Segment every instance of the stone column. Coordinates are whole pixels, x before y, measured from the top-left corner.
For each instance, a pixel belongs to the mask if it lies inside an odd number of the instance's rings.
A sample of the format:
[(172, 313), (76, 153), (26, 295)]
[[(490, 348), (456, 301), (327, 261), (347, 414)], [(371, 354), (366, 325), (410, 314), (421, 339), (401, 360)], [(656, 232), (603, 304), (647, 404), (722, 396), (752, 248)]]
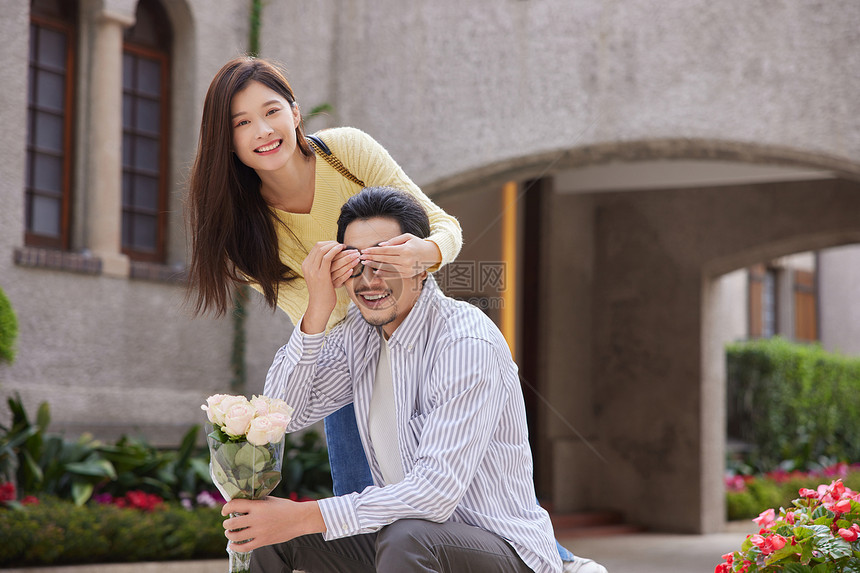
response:
[(87, 118), (88, 148), (84, 151), (87, 155), (87, 184), (84, 192), (88, 194), (87, 207), (87, 243), (93, 254), (101, 258), (105, 276), (128, 277), (130, 264), (128, 257), (121, 252), (122, 168), (122, 54), (124, 29), (134, 23), (133, 11), (131, 14), (103, 7), (94, 13), (92, 25), (92, 43), (89, 96), (90, 100)]

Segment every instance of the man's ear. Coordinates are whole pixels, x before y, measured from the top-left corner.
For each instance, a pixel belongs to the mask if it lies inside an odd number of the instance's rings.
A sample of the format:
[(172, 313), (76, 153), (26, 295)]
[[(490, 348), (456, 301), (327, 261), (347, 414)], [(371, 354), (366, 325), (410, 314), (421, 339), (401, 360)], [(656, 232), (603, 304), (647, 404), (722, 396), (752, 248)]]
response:
[(415, 276), (416, 282), (419, 283), (423, 287), (429, 275), (429, 273), (425, 270)]

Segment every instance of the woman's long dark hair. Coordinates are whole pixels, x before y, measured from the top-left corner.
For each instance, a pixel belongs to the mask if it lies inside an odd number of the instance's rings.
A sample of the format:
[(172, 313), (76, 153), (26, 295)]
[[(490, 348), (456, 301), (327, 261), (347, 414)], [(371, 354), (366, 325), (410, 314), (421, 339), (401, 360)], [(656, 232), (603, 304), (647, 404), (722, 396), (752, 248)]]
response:
[[(191, 248), (188, 292), (196, 314), (214, 311), (216, 315), (223, 315), (232, 305), (231, 291), (234, 284), (254, 281), (260, 285), (267, 303), (274, 309), (277, 303), (279, 286), (298, 275), (280, 260), (277, 234), (271, 211), (260, 193), (261, 180), (255, 171), (242, 163), (232, 151), (232, 133), (231, 108), (233, 97), (252, 81), (257, 81), (283, 96), (291, 106), (296, 105), (293, 92), (283, 73), (273, 63), (250, 57), (239, 57), (225, 64), (211, 82), (205, 99), (197, 154), (189, 180), (188, 208)], [(297, 144), (305, 156), (313, 156), (300, 123), (296, 130)]]

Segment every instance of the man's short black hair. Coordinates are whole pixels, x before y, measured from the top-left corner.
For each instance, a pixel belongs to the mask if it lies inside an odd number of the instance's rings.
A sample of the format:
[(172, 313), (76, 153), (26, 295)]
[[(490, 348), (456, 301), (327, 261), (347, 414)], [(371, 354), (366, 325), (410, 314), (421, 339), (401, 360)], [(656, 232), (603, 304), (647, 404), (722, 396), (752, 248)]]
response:
[(343, 205), (337, 224), (337, 242), (343, 243), (345, 231), (348, 225), (356, 220), (364, 220), (376, 217), (386, 217), (394, 219), (399, 223), (402, 233), (409, 233), (423, 239), (430, 235), (430, 224), (428, 216), (421, 205), (409, 194), (401, 190), (391, 187), (367, 187), (357, 194), (353, 196)]

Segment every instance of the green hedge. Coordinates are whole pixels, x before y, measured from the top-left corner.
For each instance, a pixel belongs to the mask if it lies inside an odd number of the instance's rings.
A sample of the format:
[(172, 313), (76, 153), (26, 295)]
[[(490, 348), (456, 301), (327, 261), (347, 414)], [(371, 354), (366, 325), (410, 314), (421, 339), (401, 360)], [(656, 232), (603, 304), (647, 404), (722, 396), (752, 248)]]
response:
[(791, 343), (779, 338), (731, 344), (727, 349), (728, 393), (728, 436), (748, 443), (751, 447), (748, 458), (759, 472), (769, 471), (788, 459), (797, 468), (805, 468), (820, 462), (821, 458), (860, 462), (860, 376), (860, 359), (827, 352), (816, 345), (803, 345)]
[(106, 505), (90, 504), (78, 506), (70, 502), (47, 498), (37, 505), (24, 506), (20, 509), (0, 509), (0, 567), (12, 567), (63, 564), (151, 561), (218, 558), (225, 557), (226, 542), (219, 507), (188, 510), (177, 504), (167, 504), (151, 512)]

